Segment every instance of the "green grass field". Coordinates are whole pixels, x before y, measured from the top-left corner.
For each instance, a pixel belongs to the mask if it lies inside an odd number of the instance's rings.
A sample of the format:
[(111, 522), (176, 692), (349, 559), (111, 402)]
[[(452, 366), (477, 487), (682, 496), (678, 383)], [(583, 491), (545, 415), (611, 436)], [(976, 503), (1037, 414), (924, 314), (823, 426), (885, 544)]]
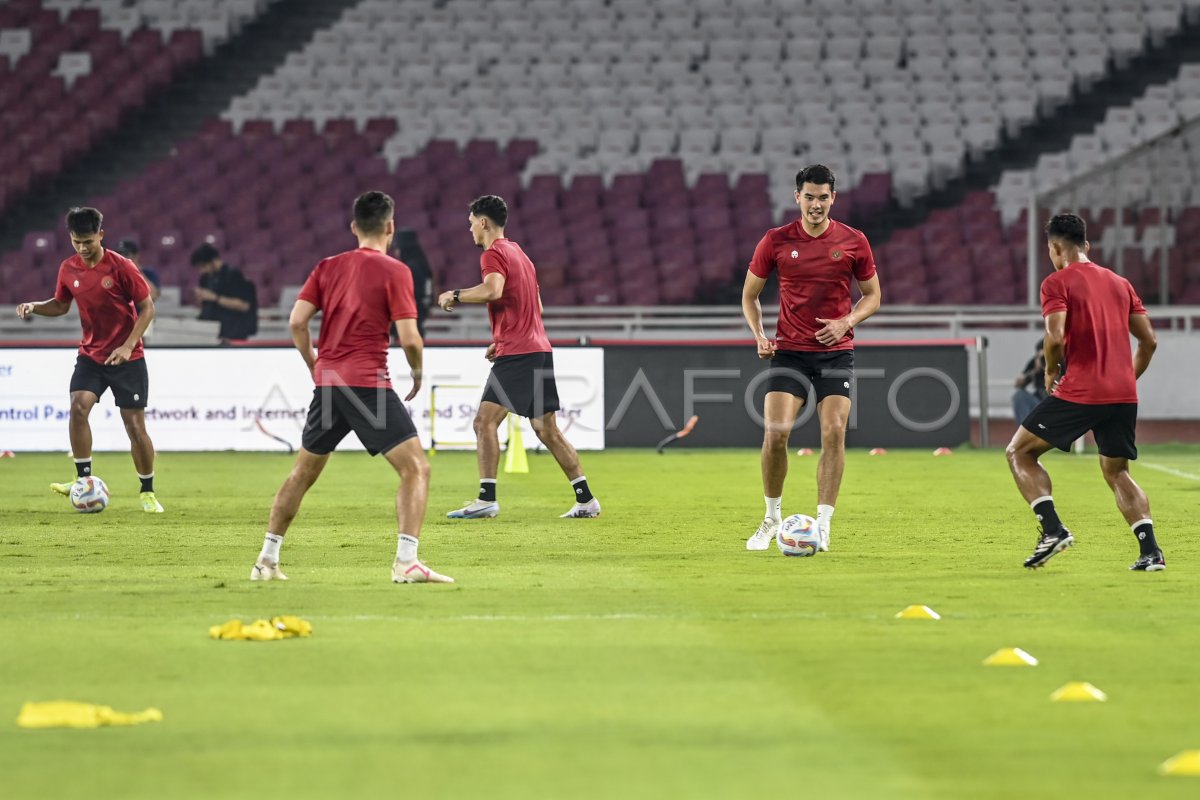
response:
[[(1129, 573), (1137, 548), (1090, 456), (1049, 455), (1059, 508), (1079, 543), (1035, 574), (1020, 568), (1037, 534), (999, 452), (850, 454), (830, 552), (805, 560), (743, 550), (762, 512), (757, 450), (584, 453), (584, 467), (606, 511), (601, 520), (558, 520), (572, 498), (551, 458), (531, 455), (531, 474), (501, 477), (501, 519), (451, 523), (443, 515), (476, 491), (473, 453), (439, 453), (421, 555), (432, 566), (457, 578), (454, 586), (396, 586), (388, 581), (395, 545), (391, 470), (361, 454), (336, 455), (307, 501), (282, 550), (288, 584), (248, 583), (273, 493), (291, 465), (287, 456), (268, 454), (163, 454), (157, 488), (168, 513), (153, 517), (136, 510), (136, 480), (127, 454), (100, 454), (94, 468), (117, 494), (103, 515), (77, 515), (45, 486), (72, 471), (62, 454), (0, 460), (0, 773), (4, 798), (376, 797), (621, 798), (801, 796), (829, 798), (1195, 798), (1200, 779), (1159, 777), (1155, 767), (1180, 750), (1200, 748), (1200, 543), (1194, 534), (1200, 495), (1200, 448), (1145, 448), (1134, 474), (1149, 493), (1170, 569), (1157, 575)], [(23, 700), (81, 699), (131, 711), (156, 705), (166, 716), (158, 725), (85, 731), (17, 729), (14, 721)], [(294, 613), (314, 622), (313, 638), (270, 643), (218, 642), (206, 638), (210, 624)], [(783, 512), (814, 511), (814, 458), (794, 458)], [(1069, 680), (1089, 680), (1110, 695), (1104, 704), (1051, 704), (1049, 693)], [(980, 660), (1005, 646), (1020, 646), (1042, 660), (1037, 668), (986, 668)], [(944, 616), (940, 622), (895, 621), (893, 614), (910, 603), (926, 603)]]

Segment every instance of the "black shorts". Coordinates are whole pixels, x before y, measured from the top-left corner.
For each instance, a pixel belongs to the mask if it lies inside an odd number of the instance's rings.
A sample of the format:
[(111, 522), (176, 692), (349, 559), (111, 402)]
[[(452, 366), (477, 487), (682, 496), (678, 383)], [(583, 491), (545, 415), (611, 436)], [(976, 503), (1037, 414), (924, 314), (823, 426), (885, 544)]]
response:
[(1093, 432), (1101, 455), (1113, 458), (1137, 459), (1135, 432), (1137, 417), (1137, 403), (1104, 404), (1096, 405), (1075, 403), (1051, 396), (1043, 400), (1030, 412), (1022, 423), (1024, 428), (1061, 450), (1068, 451), (1074, 441), (1089, 431)]
[(148, 373), (145, 359), (141, 358), (118, 365), (102, 365), (83, 355), (79, 355), (70, 383), (70, 392), (91, 391), (99, 399), (107, 389), (111, 388), (116, 406), (123, 409), (143, 409), (147, 407), (148, 391)]
[(369, 387), (319, 386), (315, 388), (302, 436), (302, 446), (311, 453), (322, 455), (332, 452), (344, 437), (352, 430), (371, 455), (385, 453), (397, 445), (418, 435), (415, 426), (398, 396), (392, 389)]
[(854, 350), (843, 350), (828, 352), (811, 352), (779, 350), (771, 360), (769, 368), (770, 377), (766, 381), (766, 392), (787, 392), (806, 401), (810, 386), (815, 390), (817, 403), (832, 395), (850, 397), (854, 379)]
[(558, 395), (551, 352), (537, 352), (524, 354), (500, 357), (495, 360), (481, 400), (498, 404), (521, 416), (529, 418), (539, 418), (548, 413), (557, 411), (561, 408)]

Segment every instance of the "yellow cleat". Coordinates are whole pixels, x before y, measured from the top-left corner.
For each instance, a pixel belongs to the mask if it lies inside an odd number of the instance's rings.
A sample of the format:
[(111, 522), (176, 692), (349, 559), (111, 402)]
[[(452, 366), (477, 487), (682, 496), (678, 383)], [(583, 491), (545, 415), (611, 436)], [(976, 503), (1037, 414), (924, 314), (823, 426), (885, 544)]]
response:
[(69, 496), (71, 488), (74, 482), (70, 482), (66, 483), (52, 483), (48, 486), (52, 491), (65, 496)]
[(140, 498), (143, 511), (147, 513), (163, 513), (164, 509), (156, 498), (154, 492), (140, 492)]

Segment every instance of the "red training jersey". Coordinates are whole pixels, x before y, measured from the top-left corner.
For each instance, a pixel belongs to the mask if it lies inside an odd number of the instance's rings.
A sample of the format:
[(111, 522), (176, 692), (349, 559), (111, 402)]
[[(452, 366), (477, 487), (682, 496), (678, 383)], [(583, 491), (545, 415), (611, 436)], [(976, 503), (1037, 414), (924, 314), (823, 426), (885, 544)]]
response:
[(497, 357), (551, 351), (551, 346), (545, 332), (541, 314), (538, 283), (534, 265), (518, 244), (505, 238), (495, 241), (481, 256), (481, 272), (484, 277), (495, 272), (505, 278), (501, 299), (487, 303)]
[(403, 262), (374, 249), (359, 248), (323, 260), (315, 267), (297, 297), (316, 306), (323, 312), (314, 377), (317, 386), (345, 386), (370, 388), (391, 387), (387, 363), (387, 353), (392, 322), (403, 319), (415, 319), (417, 315), (411, 271)]
[[(54, 298), (67, 304), (73, 300), (78, 304), (83, 333), (79, 353), (102, 365), (113, 351), (124, 344), (132, 331), (138, 316), (136, 306), (150, 295), (149, 286), (134, 262), (106, 248), (100, 260), (94, 267), (89, 267), (77, 253), (60, 264)], [(133, 349), (129, 361), (144, 358), (143, 344), (139, 338)]]
[(1128, 280), (1093, 262), (1075, 262), (1048, 276), (1040, 285), (1043, 316), (1066, 311), (1065, 340), (1066, 371), (1054, 393), (1059, 399), (1082, 404), (1136, 403), (1138, 399), (1130, 340), (1130, 316), (1147, 314), (1143, 304)]
[(836, 345), (825, 346), (816, 339), (816, 333), (825, 326), (816, 319), (839, 319), (852, 311), (850, 278), (865, 282), (876, 275), (876, 267), (872, 251), (866, 236), (856, 229), (831, 219), (826, 231), (815, 238), (807, 234), (800, 220), (768, 231), (757, 245), (749, 266), (749, 271), (763, 280), (778, 270), (780, 290), (780, 311), (776, 334), (777, 347), (782, 350), (801, 351), (832, 351), (853, 349), (853, 329)]

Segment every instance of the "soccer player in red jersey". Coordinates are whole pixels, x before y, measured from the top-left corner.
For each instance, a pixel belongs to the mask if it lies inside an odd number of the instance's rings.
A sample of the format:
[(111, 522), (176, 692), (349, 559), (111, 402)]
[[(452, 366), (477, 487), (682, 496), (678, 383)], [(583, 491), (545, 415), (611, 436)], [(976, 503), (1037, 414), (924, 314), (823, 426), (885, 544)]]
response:
[[(372, 456), (382, 453), (401, 478), (395, 504), (398, 528), (397, 554), (392, 570), (393, 583), (453, 583), (453, 579), (431, 570), (418, 559), (417, 548), (427, 503), (430, 469), (414, 424), (391, 385), (386, 362), (390, 331), (394, 324), (411, 370), (413, 385), (405, 399), (412, 400), (422, 383), (423, 342), (418, 333), (412, 277), (406, 265), (386, 254), (395, 231), (393, 199), (383, 192), (370, 191), (355, 199), (351, 232), (358, 238), (359, 248), (322, 260), (309, 275), (290, 314), (292, 339), (313, 376), (315, 387), (296, 463), (274, 499), (264, 543), (250, 576), (253, 581), (287, 580), (280, 568), (280, 545), (308, 489), (316, 482), (335, 447), (352, 430)], [(309, 325), (318, 310), (322, 312), (318, 356), (314, 354)]]
[[(1054, 216), (1046, 226), (1049, 253), (1055, 272), (1042, 281), (1041, 296), (1046, 332), (1044, 341), (1046, 398), (1029, 413), (1007, 447), (1006, 456), (1017, 486), (1042, 525), (1035, 550), (1024, 562), (1025, 568), (1037, 568), (1074, 543), (1072, 534), (1061, 522), (1053, 503), (1051, 479), (1038, 458), (1054, 447), (1067, 451), (1075, 440), (1091, 430), (1099, 448), (1101, 470), (1140, 546), (1140, 556), (1129, 569), (1150, 572), (1165, 570), (1165, 560), (1156, 540), (1147, 497), (1129, 473), (1129, 459), (1136, 459), (1137, 379), (1147, 370), (1157, 345), (1155, 335), (1141, 300), (1127, 280), (1089, 260), (1085, 221), (1072, 213)], [(1130, 333), (1137, 341), (1136, 353), (1130, 356)]]
[[(45, 301), (21, 303), (15, 310), (22, 320), (33, 314), (44, 316), (66, 315), (73, 301), (78, 303), (83, 335), (70, 387), (69, 436), (79, 480), (92, 474), (92, 433), (89, 421), (90, 411), (107, 389), (111, 389), (131, 444), (131, 453), (141, 485), (140, 500), (145, 513), (163, 513), (153, 488), (155, 449), (145, 427), (145, 410), (148, 399), (148, 375), (141, 338), (156, 314), (149, 285), (132, 261), (103, 246), (103, 215), (95, 208), (75, 207), (66, 215), (66, 224), (76, 255), (61, 263), (54, 298)], [(69, 496), (71, 483), (52, 483), (50, 489)]]
[[(874, 314), (880, 306), (881, 290), (870, 245), (864, 234), (829, 217), (836, 198), (834, 172), (819, 163), (797, 173), (795, 198), (801, 212), (799, 220), (767, 232), (754, 251), (743, 289), (741, 308), (757, 343), (758, 358), (771, 360), (764, 404), (764, 437), (761, 464), (766, 510), (763, 522), (746, 543), (747, 550), (766, 550), (782, 522), (781, 500), (788, 467), (788, 439), (796, 419), (810, 392), (815, 395), (823, 445), (817, 468), (817, 519), (821, 533), (820, 550), (828, 550), (830, 528), (844, 469), (845, 432), (849, 417), (853, 379), (853, 328)], [(759, 297), (771, 272), (779, 272), (780, 312), (775, 342), (764, 334)], [(863, 297), (852, 306), (851, 278), (856, 281)]]
[(494, 338), (484, 356), (494, 364), (473, 424), (476, 436), (480, 483), (479, 496), (465, 507), (447, 513), (448, 518), (495, 518), (500, 512), (495, 488), (499, 461), (498, 428), (510, 412), (529, 418), (535, 434), (553, 455), (573, 487), (574, 504), (561, 518), (598, 518), (602, 507), (590, 490), (576, 451), (557, 426), (555, 413), (560, 407), (554, 371), (552, 350), (542, 322), (542, 308), (535, 267), (519, 245), (503, 235), (509, 212), (505, 200), (496, 196), (483, 196), (470, 203), (469, 225), (473, 240), (483, 251), (481, 258), (482, 283), (477, 286), (444, 292), (439, 296), (438, 305), (448, 312), (461, 303), (487, 303)]

